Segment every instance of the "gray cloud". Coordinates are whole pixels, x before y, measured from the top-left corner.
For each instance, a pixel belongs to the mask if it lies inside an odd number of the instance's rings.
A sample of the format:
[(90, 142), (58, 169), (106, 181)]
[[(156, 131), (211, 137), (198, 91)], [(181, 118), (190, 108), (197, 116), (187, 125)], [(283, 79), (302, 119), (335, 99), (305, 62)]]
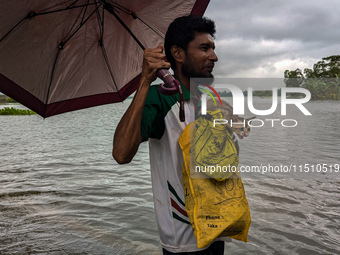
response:
[(294, 0), (252, 0), (234, 1), (212, 0), (207, 9), (205, 15), (216, 21), (217, 30), (216, 41), (216, 51), (219, 57), (219, 61), (215, 69), (215, 76), (241, 77), (283, 77), (284, 69), (309, 68), (323, 57), (340, 54), (340, 14), (340, 6), (338, 0)]

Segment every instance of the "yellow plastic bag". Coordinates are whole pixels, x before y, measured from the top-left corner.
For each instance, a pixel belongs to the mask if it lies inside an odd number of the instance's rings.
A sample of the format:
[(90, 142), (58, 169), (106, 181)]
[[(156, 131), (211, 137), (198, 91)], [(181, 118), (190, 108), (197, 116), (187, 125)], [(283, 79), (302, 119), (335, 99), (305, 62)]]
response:
[[(217, 124), (214, 128), (213, 122), (201, 117), (195, 121), (194, 130), (191, 130), (192, 139), (191, 140), (191, 165), (195, 172), (199, 171), (219, 181), (225, 180), (231, 176), (238, 165), (239, 160), (235, 146), (231, 136), (226, 129), (226, 125), (221, 125)], [(211, 117), (215, 119), (224, 119), (220, 110), (215, 110), (217, 111), (208, 112)]]
[[(243, 185), (240, 175), (235, 165), (236, 172), (226, 172), (227, 178), (222, 175), (209, 179), (210, 173), (199, 172), (194, 174), (195, 178), (191, 178), (190, 167), (190, 154), (196, 151), (192, 157), (197, 158), (197, 151), (215, 152), (215, 154), (226, 149), (235, 150), (235, 148), (228, 148), (235, 145), (229, 143), (230, 135), (225, 129), (224, 134), (227, 138), (223, 137), (221, 130), (215, 131), (209, 121), (201, 117), (186, 127), (179, 139), (179, 143), (183, 151), (184, 160), (183, 173), (183, 180), (184, 190), (186, 190), (185, 205), (193, 230), (197, 240), (197, 248), (203, 248), (209, 244), (218, 237), (228, 236), (228, 237), (243, 241), (248, 242), (247, 236), (251, 221), (250, 212)], [(218, 142), (215, 147), (212, 143), (207, 142), (209, 139), (227, 141), (229, 145), (225, 146), (218, 146)], [(225, 163), (232, 152), (230, 153), (222, 153), (226, 158), (221, 156), (216, 158)], [(202, 126), (209, 131), (200, 132)], [(235, 159), (228, 162), (234, 164)], [(210, 145), (209, 149), (203, 148)], [(206, 132), (210, 135), (203, 135)], [(191, 169), (195, 172), (195, 167)], [(192, 162), (198, 162), (193, 159)], [(221, 181), (216, 180), (221, 178)]]

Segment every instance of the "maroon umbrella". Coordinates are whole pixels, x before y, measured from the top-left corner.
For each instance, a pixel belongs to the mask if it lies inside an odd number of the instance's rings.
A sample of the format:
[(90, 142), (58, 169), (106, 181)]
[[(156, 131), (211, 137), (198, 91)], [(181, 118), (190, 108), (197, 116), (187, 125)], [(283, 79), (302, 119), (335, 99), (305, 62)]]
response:
[(177, 17), (185, 15), (203, 15), (210, 0), (171, 0), (167, 1), (151, 0), (61, 0), (57, 1), (35, 0), (10, 0), (0, 3), (0, 91), (11, 97), (44, 117), (47, 117), (66, 112), (94, 106), (123, 101), (137, 89), (142, 64), (143, 48), (153, 48), (163, 41), (168, 25)]

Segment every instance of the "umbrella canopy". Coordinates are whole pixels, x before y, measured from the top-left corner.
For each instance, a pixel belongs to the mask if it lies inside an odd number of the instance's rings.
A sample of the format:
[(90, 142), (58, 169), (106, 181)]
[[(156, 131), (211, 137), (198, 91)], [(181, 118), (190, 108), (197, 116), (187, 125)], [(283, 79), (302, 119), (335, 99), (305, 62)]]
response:
[(163, 42), (168, 25), (177, 17), (185, 15), (203, 15), (210, 0), (171, 0), (167, 1), (151, 0), (61, 0), (57, 1), (35, 0), (9, 0), (1, 2), (0, 11), (0, 91), (6, 94), (44, 117), (47, 117), (66, 112), (109, 103), (121, 102), (137, 89), (143, 58), (143, 48), (154, 47)]

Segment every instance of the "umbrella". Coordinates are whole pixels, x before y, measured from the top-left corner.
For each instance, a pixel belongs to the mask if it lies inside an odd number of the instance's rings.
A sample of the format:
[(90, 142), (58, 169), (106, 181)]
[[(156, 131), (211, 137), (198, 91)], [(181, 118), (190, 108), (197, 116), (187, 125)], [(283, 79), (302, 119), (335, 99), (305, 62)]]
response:
[(140, 76), (144, 47), (154, 47), (163, 42), (168, 25), (177, 17), (185, 15), (203, 15), (210, 0), (169, 0), (164, 1), (154, 0), (64, 0), (55, 1), (37, 0), (10, 0), (2, 2), (0, 12), (0, 91), (6, 94), (44, 117), (47, 117), (66, 112), (94, 106), (123, 101), (136, 90)]

